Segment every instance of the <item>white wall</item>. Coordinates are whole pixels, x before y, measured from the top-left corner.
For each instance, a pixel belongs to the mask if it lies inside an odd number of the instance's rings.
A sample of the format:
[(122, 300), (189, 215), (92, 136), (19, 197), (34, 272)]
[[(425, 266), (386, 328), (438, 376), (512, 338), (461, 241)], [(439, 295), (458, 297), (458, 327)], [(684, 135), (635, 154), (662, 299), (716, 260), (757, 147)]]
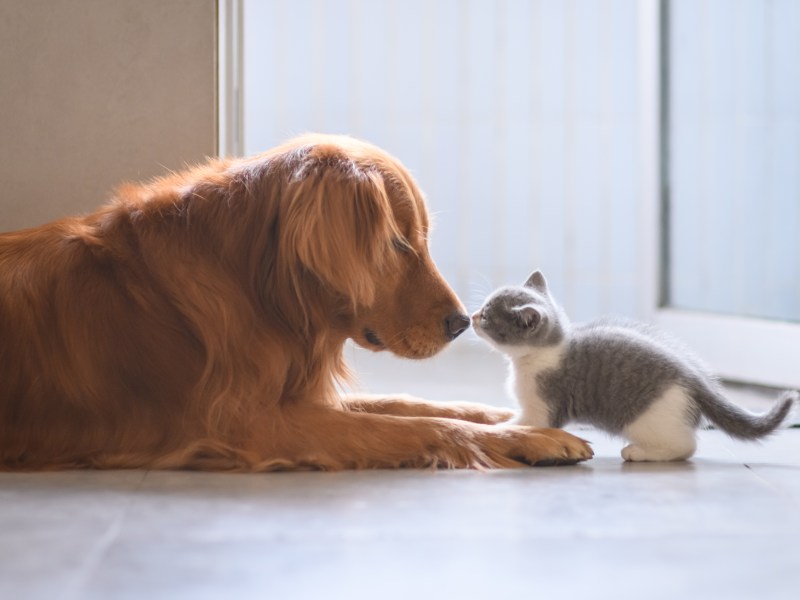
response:
[(356, 134), (388, 149), (410, 168), (426, 192), (437, 222), (431, 246), (435, 259), (470, 308), (478, 304), (486, 292), (503, 283), (521, 282), (534, 267), (542, 267), (573, 318), (584, 319), (606, 312), (643, 316), (651, 307), (642, 303), (643, 265), (656, 241), (640, 225), (645, 205), (639, 200), (641, 155), (653, 151), (642, 146), (639, 125), (638, 7), (636, 0), (605, 0), (601, 2), (524, 0), (436, 0), (244, 0), (244, 148), (247, 153), (261, 151), (294, 134), (311, 130)]
[(108, 198), (111, 189), (123, 181), (146, 179), (200, 160), (216, 152), (216, 0), (138, 0), (134, 2), (110, 2), (106, 0), (0, 0), (0, 202), (0, 232), (27, 227), (72, 214), (90, 211)]

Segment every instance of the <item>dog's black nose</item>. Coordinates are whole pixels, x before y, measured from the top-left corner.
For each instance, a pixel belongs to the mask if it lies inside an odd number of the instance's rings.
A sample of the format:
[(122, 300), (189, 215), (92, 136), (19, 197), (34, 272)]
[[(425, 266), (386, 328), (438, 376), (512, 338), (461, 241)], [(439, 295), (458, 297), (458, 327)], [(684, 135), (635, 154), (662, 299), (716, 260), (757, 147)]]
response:
[(458, 313), (453, 313), (445, 319), (445, 332), (447, 337), (451, 340), (455, 339), (469, 327), (470, 319), (465, 315)]

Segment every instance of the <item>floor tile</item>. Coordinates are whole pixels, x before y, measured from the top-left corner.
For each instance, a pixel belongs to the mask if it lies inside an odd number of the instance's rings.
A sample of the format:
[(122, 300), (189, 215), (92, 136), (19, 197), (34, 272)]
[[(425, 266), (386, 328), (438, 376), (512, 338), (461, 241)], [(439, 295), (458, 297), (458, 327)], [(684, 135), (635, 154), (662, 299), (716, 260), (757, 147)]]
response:
[[(328, 473), (225, 474), (128, 471), (0, 474), (0, 598), (15, 600), (269, 598), (365, 599), (531, 597), (642, 599), (743, 598), (773, 599), (795, 598), (800, 551), (800, 429), (786, 429), (760, 444), (737, 443), (718, 431), (700, 431), (697, 455), (689, 462), (658, 464), (625, 464), (619, 455), (623, 441), (587, 427), (570, 429), (593, 443), (596, 458), (577, 466), (495, 471), (384, 471)], [(394, 359), (363, 355), (368, 391), (403, 390), (436, 399), (492, 400), (511, 405), (503, 390), (505, 367), (501, 356), (457, 355), (439, 362), (412, 363), (400, 382)]]

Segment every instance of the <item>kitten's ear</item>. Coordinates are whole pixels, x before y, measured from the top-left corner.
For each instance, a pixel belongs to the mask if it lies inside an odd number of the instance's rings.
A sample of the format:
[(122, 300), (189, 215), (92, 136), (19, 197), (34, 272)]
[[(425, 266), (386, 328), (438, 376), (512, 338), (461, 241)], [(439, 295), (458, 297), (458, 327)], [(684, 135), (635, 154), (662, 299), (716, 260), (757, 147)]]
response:
[(523, 305), (512, 309), (515, 317), (521, 326), (531, 329), (535, 329), (541, 321), (541, 314), (533, 305)]
[(524, 284), (524, 287), (528, 287), (543, 292), (548, 292), (546, 279), (540, 270), (537, 270), (533, 273), (532, 273)]

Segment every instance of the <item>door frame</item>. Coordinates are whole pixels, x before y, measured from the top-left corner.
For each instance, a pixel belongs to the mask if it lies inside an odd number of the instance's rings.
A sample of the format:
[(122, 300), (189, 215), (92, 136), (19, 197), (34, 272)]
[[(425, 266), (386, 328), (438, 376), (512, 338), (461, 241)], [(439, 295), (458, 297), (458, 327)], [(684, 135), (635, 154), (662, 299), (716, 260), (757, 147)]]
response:
[(641, 223), (647, 248), (642, 248), (644, 271), (641, 277), (643, 284), (640, 301), (643, 315), (662, 329), (682, 340), (691, 348), (722, 378), (730, 381), (800, 389), (800, 324), (755, 318), (732, 316), (678, 309), (668, 306), (667, 286), (668, 266), (666, 259), (668, 238), (665, 222), (668, 218), (669, 184), (667, 175), (669, 167), (669, 140), (662, 133), (669, 123), (668, 86), (668, 66), (665, 58), (669, 51), (668, 18), (669, 0), (645, 0), (637, 4), (640, 33), (640, 111), (642, 200)]
[(243, 30), (243, 0), (217, 0), (217, 107), (218, 145), (217, 152), (219, 156), (241, 156), (244, 148), (243, 101), (243, 58), (244, 42), (242, 34)]

